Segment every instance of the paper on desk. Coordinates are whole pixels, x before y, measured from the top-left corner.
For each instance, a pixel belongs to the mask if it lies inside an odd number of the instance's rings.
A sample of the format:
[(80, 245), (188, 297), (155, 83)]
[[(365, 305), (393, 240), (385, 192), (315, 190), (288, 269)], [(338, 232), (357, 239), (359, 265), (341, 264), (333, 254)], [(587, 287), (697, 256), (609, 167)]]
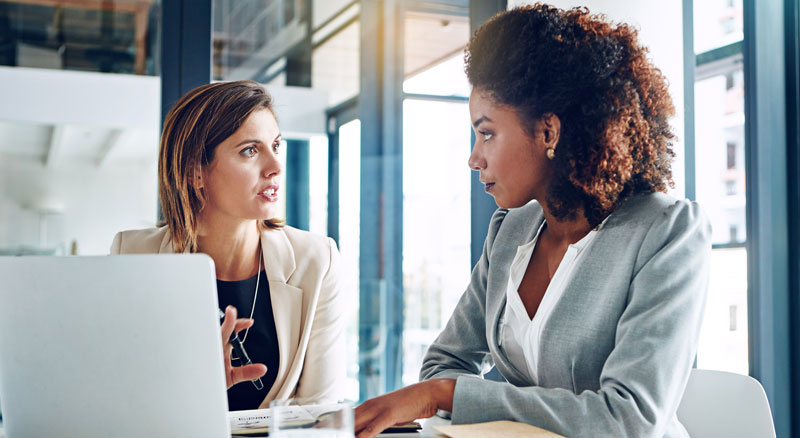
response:
[[(271, 409), (260, 409), (256, 410), (234, 411), (227, 413), (233, 433), (238, 434), (246, 430), (259, 431), (268, 430), (272, 417), (272, 413)], [(282, 422), (298, 423), (313, 422), (316, 418), (310, 411), (313, 407), (293, 406), (282, 408)]]
[(434, 429), (452, 438), (484, 438), (490, 436), (494, 438), (566, 438), (561, 435), (527, 424), (511, 421), (494, 421), (492, 422), (458, 425), (446, 425), (434, 426)]

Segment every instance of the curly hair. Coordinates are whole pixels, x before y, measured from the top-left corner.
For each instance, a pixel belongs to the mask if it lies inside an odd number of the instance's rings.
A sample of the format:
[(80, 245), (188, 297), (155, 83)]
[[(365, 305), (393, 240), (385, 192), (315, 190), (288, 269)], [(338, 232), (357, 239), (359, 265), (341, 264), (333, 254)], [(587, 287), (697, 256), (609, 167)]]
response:
[(591, 15), (586, 7), (564, 10), (538, 3), (499, 13), (477, 29), (465, 51), (465, 69), (470, 83), (497, 103), (513, 108), (522, 120), (529, 135), (533, 135), (534, 122), (549, 112), (559, 117), (562, 127), (546, 199), (553, 215), (559, 220), (574, 219), (580, 208), (592, 226), (599, 223), (626, 199), (637, 193), (666, 191), (668, 186), (674, 186), (671, 169), (674, 135), (668, 121), (675, 112), (663, 74), (647, 58), (647, 49), (638, 43), (637, 31), (629, 25), (609, 23), (604, 15)]

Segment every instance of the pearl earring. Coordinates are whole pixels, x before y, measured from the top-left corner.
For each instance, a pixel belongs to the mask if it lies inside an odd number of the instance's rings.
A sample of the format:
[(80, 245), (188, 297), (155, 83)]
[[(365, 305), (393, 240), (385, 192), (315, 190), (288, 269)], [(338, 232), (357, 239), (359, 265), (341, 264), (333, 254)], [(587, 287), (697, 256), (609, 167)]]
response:
[(555, 149), (551, 147), (546, 149), (546, 156), (549, 160), (553, 160), (555, 156)]

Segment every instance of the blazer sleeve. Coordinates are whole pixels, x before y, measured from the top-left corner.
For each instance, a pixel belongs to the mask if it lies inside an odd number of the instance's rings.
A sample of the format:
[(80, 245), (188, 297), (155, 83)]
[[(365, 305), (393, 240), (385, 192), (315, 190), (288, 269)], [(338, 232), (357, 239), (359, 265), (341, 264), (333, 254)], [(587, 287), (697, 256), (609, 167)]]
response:
[[(598, 391), (585, 391), (579, 394), (562, 388), (521, 387), (464, 376), (458, 378), (455, 390), (452, 419), (454, 424), (508, 419), (525, 422), (571, 437), (628, 436), (662, 438), (667, 431), (668, 424), (675, 415), (692, 367), (704, 308), (710, 261), (710, 225), (696, 203), (678, 202), (664, 210), (651, 226), (640, 249), (628, 292), (628, 303), (616, 325), (615, 346), (602, 367)], [(461, 338), (471, 337), (474, 333), (466, 332)]]
[(486, 335), (486, 285), (492, 246), (505, 216), (509, 210), (499, 209), (492, 216), (480, 259), (472, 271), (471, 281), (443, 330), (429, 348), (423, 360), (420, 375), (420, 381), (436, 378), (455, 378), (461, 375), (481, 375), (490, 369), (490, 352)]
[(340, 269), (340, 256), (334, 241), (328, 237), (328, 247), (330, 264), (322, 280), (318, 299), (302, 373), (298, 383), (296, 397), (311, 399), (318, 403), (335, 402), (344, 399), (343, 386), (346, 375), (345, 312), (343, 285)]

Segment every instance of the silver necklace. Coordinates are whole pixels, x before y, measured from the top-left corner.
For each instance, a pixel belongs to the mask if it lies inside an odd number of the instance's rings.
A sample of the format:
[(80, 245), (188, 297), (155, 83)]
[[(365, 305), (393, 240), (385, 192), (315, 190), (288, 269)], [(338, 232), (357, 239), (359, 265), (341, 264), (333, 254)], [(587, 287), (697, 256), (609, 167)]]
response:
[[(251, 319), (253, 318), (257, 295), (259, 287), (261, 267), (262, 258), (261, 254), (261, 250), (260, 239), (259, 240), (258, 266), (257, 273), (257, 277), (253, 301), (251, 309), (250, 318)], [(242, 340), (242, 345), (246, 340), (247, 336), (249, 332), (249, 326), (245, 332), (244, 336)]]

